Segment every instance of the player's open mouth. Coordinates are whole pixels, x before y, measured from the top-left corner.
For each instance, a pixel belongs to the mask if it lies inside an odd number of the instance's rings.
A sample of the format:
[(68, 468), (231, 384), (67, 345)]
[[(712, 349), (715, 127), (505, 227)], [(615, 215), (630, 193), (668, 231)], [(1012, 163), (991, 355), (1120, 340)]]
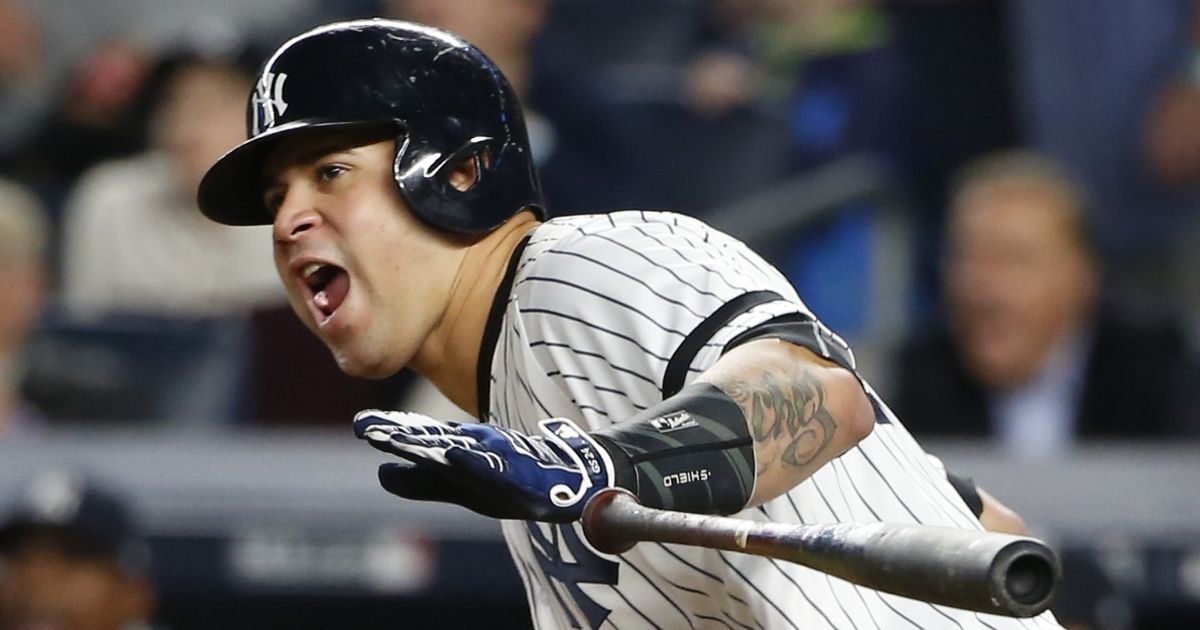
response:
[(349, 276), (345, 270), (335, 265), (323, 263), (308, 263), (302, 270), (302, 279), (312, 292), (312, 303), (316, 310), (326, 319), (332, 316), (345, 299), (350, 286)]

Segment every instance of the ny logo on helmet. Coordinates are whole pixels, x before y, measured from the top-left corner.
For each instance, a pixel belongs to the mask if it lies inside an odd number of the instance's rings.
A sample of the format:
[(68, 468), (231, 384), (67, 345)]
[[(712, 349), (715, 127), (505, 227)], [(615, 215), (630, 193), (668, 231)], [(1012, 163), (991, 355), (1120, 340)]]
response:
[(277, 117), (282, 116), (288, 106), (283, 97), (283, 87), (288, 75), (283, 73), (266, 72), (260, 77), (253, 95), (254, 115), (254, 129), (257, 134), (273, 126)]

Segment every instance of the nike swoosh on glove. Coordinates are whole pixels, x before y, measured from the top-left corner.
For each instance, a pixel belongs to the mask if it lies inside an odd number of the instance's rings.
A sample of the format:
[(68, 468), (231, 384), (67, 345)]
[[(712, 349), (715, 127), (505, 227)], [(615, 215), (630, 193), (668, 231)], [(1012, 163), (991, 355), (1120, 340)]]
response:
[(354, 421), (355, 434), (380, 450), (403, 458), (406, 462), (381, 464), (379, 471), (380, 484), (388, 491), (404, 498), (455, 503), (489, 517), (566, 523), (579, 519), (588, 499), (598, 491), (614, 485), (613, 465), (606, 450), (571, 420), (557, 417), (539, 422), (540, 436), (529, 436), (515, 430), (483, 424), (446, 422), (413, 413), (369, 409), (356, 414)]

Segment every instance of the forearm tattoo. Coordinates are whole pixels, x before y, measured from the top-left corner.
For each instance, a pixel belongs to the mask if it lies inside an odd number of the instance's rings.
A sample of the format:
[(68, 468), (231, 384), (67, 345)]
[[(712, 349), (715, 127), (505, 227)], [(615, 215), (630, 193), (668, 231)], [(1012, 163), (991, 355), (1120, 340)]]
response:
[[(720, 385), (746, 412), (755, 441), (777, 455), (778, 462), (800, 468), (811, 462), (823, 453), (832, 441), (838, 424), (825, 405), (827, 394), (823, 385), (809, 370), (802, 367), (785, 376), (765, 372), (756, 380), (724, 382)], [(760, 465), (760, 474), (768, 467)]]

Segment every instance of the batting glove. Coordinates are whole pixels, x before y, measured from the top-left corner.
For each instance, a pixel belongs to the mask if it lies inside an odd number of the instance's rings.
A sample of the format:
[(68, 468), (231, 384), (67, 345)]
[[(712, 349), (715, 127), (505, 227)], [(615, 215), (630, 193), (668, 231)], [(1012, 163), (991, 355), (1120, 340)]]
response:
[(614, 486), (613, 466), (607, 451), (569, 419), (555, 418), (539, 422), (540, 436), (529, 436), (511, 429), (482, 424), (437, 421), (419, 414), (371, 409), (356, 414), (354, 423), (355, 433), (377, 449), (403, 458), (407, 462), (382, 464), (379, 469), (379, 480), (386, 490), (404, 498), (454, 503), (493, 518), (562, 522), (578, 520), (588, 499), (599, 490)]

